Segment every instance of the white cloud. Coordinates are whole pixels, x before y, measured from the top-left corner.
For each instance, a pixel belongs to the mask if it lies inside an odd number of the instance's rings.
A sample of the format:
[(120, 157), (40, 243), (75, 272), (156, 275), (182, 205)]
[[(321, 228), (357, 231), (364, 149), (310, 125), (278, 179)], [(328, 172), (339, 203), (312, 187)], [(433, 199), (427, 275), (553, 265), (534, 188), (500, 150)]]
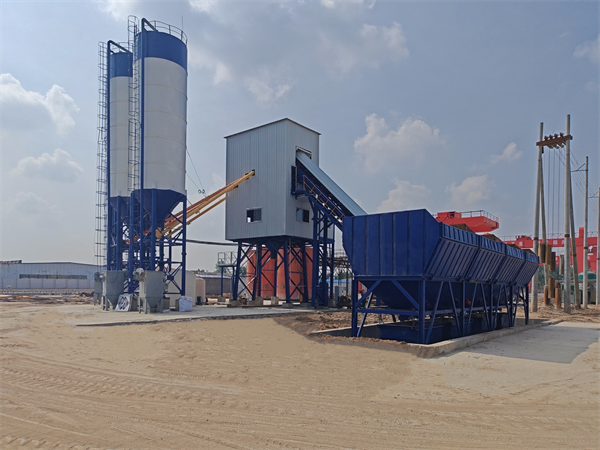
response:
[(425, 207), (425, 203), (432, 192), (423, 185), (414, 185), (407, 181), (395, 179), (394, 182), (396, 187), (388, 192), (388, 198), (381, 203), (377, 209), (377, 212), (383, 212), (398, 211), (410, 209), (423, 208)]
[(359, 31), (353, 36), (341, 38), (329, 36), (321, 32), (321, 40), (320, 49), (324, 58), (323, 63), (328, 67), (332, 66), (342, 73), (347, 73), (357, 67), (363, 66), (376, 69), (385, 61), (398, 61), (406, 58), (410, 55), (406, 45), (406, 39), (399, 23), (393, 22), (392, 26), (388, 27), (363, 24)]
[(51, 219), (60, 216), (60, 212), (56, 205), (52, 205), (32, 192), (18, 192), (15, 197), (7, 202), (7, 213), (14, 216), (18, 216), (28, 218), (41, 217)]
[(215, 11), (218, 4), (217, 0), (189, 0), (189, 3), (192, 9), (199, 12), (209, 14)]
[(364, 23), (364, 12), (374, 3), (370, 0), (351, 2), (326, 2), (318, 7), (310, 2), (285, 1), (277, 2), (240, 2), (187, 0), (195, 21), (202, 24), (186, 31), (189, 37), (189, 61), (191, 67), (207, 72), (215, 86), (231, 83), (244, 88), (261, 106), (284, 101), (286, 93), (296, 88), (299, 80), (313, 78), (324, 70), (334, 77), (362, 68), (376, 69), (385, 63), (399, 61), (409, 56), (401, 24), (391, 21), (388, 26), (377, 26)]
[(481, 207), (480, 202), (489, 199), (492, 187), (493, 187), (493, 182), (488, 181), (488, 175), (467, 177), (459, 186), (454, 183), (446, 187), (446, 192), (450, 193), (453, 207), (461, 209), (462, 208)]
[(386, 167), (393, 167), (403, 161), (408, 160), (418, 163), (424, 159), (424, 154), (428, 149), (443, 144), (440, 134), (439, 129), (432, 127), (420, 119), (409, 118), (403, 122), (397, 130), (390, 129), (384, 118), (378, 118), (374, 112), (365, 118), (367, 134), (354, 141), (354, 149), (364, 160), (365, 167), (369, 173), (375, 173)]
[(31, 156), (22, 159), (18, 162), (17, 167), (12, 170), (12, 173), (31, 177), (48, 179), (53, 181), (66, 182), (74, 182), (83, 171), (80, 165), (73, 160), (68, 152), (57, 148), (52, 155), (45, 153), (36, 158)]
[(247, 78), (244, 83), (246, 89), (252, 93), (258, 103), (264, 105), (272, 103), (276, 100), (284, 96), (292, 87), (292, 83), (281, 83), (270, 86), (267, 82), (257, 78)]
[(600, 60), (600, 33), (597, 39), (590, 41), (584, 43), (577, 46), (574, 52), (574, 57), (587, 58), (592, 62), (597, 64)]
[(191, 65), (200, 69), (206, 69), (213, 72), (213, 84), (216, 85), (226, 81), (231, 81), (233, 78), (231, 70), (226, 63), (213, 55), (205, 49), (202, 49), (191, 44), (188, 47), (188, 54), (190, 65)]
[(335, 9), (344, 8), (350, 6), (365, 6), (369, 9), (372, 9), (375, 4), (376, 0), (321, 0), (321, 4), (325, 7), (329, 9)]
[(512, 162), (520, 159), (522, 155), (522, 151), (518, 150), (516, 143), (512, 142), (506, 147), (500, 155), (491, 155), (490, 159), (493, 164), (500, 162)]
[(138, 2), (135, 0), (101, 0), (99, 6), (102, 12), (109, 14), (113, 20), (118, 21), (123, 21), (127, 19), (128, 15), (134, 14), (133, 10), (132, 12), (133, 6)]
[(10, 74), (0, 74), (0, 102), (9, 107), (4, 110), (10, 114), (10, 104), (17, 104), (35, 106), (41, 106), (46, 109), (55, 124), (57, 133), (60, 134), (66, 134), (75, 124), (72, 114), (80, 110), (71, 96), (67, 94), (63, 88), (55, 84), (51, 88), (45, 95), (32, 91), (25, 90), (17, 79)]
[(225, 82), (236, 81), (241, 81), (244, 88), (254, 97), (258, 104), (269, 105), (282, 98), (292, 89), (294, 83), (286, 76), (290, 71), (286, 65), (273, 63), (252, 67), (247, 67), (243, 70), (235, 65), (231, 65), (217, 57), (205, 48), (189, 47), (190, 64), (200, 69), (206, 69), (212, 72), (213, 84), (218, 85)]
[(220, 189), (222, 189), (225, 185), (225, 179), (220, 175), (216, 173), (212, 173), (212, 181), (211, 192), (215, 192)]

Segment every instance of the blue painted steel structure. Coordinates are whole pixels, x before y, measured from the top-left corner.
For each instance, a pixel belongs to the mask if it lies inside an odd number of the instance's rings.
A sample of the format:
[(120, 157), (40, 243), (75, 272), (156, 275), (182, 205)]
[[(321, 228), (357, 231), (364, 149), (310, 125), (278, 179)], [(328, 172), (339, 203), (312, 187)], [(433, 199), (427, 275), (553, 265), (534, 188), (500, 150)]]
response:
[[(145, 98), (145, 58), (160, 58), (174, 62), (187, 70), (187, 47), (185, 34), (177, 28), (158, 22), (152, 22), (142, 19), (140, 24), (135, 16), (129, 18), (130, 43), (128, 49), (112, 41), (107, 42), (105, 88), (101, 90), (106, 97), (100, 101), (108, 105), (110, 97), (110, 79), (117, 76), (130, 76), (132, 80), (129, 89), (130, 116), (129, 120), (130, 186), (128, 196), (109, 197), (107, 204), (107, 223), (106, 270), (126, 270), (128, 274), (124, 291), (132, 293), (137, 290), (138, 284), (133, 275), (136, 269), (141, 268), (148, 271), (163, 270), (167, 279), (180, 295), (184, 295), (186, 258), (187, 219), (186, 214), (186, 195), (172, 190), (149, 188), (144, 184), (145, 158), (144, 152), (145, 130), (144, 109)], [(165, 221), (178, 206), (182, 206), (183, 214), (179, 221), (182, 226), (180, 231), (169, 236), (161, 234)], [(107, 193), (111, 193), (110, 150), (106, 158)], [(110, 149), (110, 107), (105, 124), (106, 147)], [(181, 282), (177, 283), (175, 276), (181, 271)]]
[[(312, 261), (307, 251), (309, 241), (300, 238), (283, 236), (267, 239), (261, 238), (238, 241), (237, 257), (234, 266), (232, 289), (235, 296), (245, 289), (250, 295), (252, 300), (263, 296), (263, 281), (267, 282), (267, 288), (277, 294), (277, 272), (283, 265), (284, 269), (285, 302), (290, 303), (293, 296), (298, 292), (304, 301), (309, 298), (309, 289), (307, 277), (308, 260)], [(294, 262), (298, 263), (303, 274), (303, 278), (300, 283), (295, 283), (290, 275), (290, 268)], [(273, 279), (271, 280), (263, 275), (263, 270), (273, 260)], [(246, 275), (242, 275), (241, 269), (246, 266)]]
[[(425, 209), (364, 216), (345, 217), (343, 221), (343, 245), (355, 275), (352, 292), (352, 336), (360, 336), (367, 314), (391, 314), (396, 322), (380, 326), (381, 337), (425, 344), (514, 325), (518, 307), (523, 307), (528, 321), (528, 284), (538, 267), (538, 257), (500, 242), (437, 222)], [(358, 283), (367, 289), (359, 295)], [(359, 313), (362, 317), (359, 325)]]
[(334, 225), (343, 231), (343, 218), (367, 213), (358, 205), (305, 154), (301, 152), (297, 152), (296, 166), (293, 170), (293, 179), (292, 194), (296, 196), (306, 195), (309, 200), (313, 214), (313, 262), (312, 306), (317, 307), (326, 307), (333, 296), (334, 256), (334, 248), (335, 240)]

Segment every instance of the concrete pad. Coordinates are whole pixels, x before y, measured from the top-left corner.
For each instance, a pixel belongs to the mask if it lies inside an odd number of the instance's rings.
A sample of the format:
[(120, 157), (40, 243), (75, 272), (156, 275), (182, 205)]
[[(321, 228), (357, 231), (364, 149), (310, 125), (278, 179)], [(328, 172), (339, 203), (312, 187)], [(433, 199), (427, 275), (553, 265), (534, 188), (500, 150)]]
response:
[[(599, 342), (600, 336), (600, 323), (561, 322), (534, 330), (526, 330), (520, 334), (514, 334), (494, 342), (483, 342), (466, 350), (467, 354), (489, 355), (533, 361), (538, 361), (546, 363), (570, 364), (580, 355), (585, 352), (595, 343)], [(599, 360), (600, 354), (596, 353), (596, 360)]]
[[(195, 306), (191, 312), (167, 311), (163, 313), (147, 314), (135, 312), (124, 312), (104, 311), (91, 305), (78, 305), (66, 308), (61, 312), (68, 315), (68, 322), (79, 327), (95, 327), (123, 325), (146, 324), (214, 319), (226, 319), (259, 318), (296, 314), (315, 313), (313, 308), (297, 308), (293, 310), (283, 310), (279, 308), (257, 307), (243, 307), (233, 308), (226, 305), (211, 305)], [(72, 309), (71, 314), (67, 313), (67, 309)]]
[[(562, 321), (558, 319), (548, 320), (540, 320), (531, 319), (529, 324), (525, 325), (522, 318), (523, 324), (518, 324), (514, 327), (497, 330), (444, 341), (427, 345), (410, 343), (388, 340), (384, 340), (364, 338), (356, 338), (342, 337), (344, 333), (351, 328), (344, 328), (329, 330), (322, 330), (309, 333), (314, 336), (324, 335), (329, 336), (337, 344), (346, 345), (350, 345), (387, 350), (406, 352), (422, 358), (430, 358), (453, 352), (485, 342), (502, 337), (545, 326), (558, 324)], [(588, 324), (578, 324), (581, 325), (590, 325)]]

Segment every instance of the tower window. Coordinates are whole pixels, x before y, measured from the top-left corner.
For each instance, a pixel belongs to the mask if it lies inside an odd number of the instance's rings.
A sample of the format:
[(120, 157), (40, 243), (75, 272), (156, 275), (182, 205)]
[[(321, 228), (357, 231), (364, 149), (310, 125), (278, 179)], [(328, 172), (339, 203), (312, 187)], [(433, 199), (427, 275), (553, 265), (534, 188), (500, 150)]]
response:
[(309, 210), (298, 208), (296, 210), (296, 220), (300, 222), (309, 223), (310, 217)]
[(251, 223), (258, 222), (262, 221), (262, 208), (255, 208), (251, 209), (247, 209), (247, 223)]

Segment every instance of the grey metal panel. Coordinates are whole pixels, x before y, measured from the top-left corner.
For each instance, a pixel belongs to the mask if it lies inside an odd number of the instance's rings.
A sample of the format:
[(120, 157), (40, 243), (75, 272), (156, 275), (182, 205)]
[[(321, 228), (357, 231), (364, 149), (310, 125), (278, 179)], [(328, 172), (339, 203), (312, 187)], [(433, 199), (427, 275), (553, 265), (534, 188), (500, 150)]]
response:
[[(313, 236), (311, 223), (296, 222), (296, 208), (310, 209), (307, 199), (295, 199), (291, 194), (291, 169), (295, 164), (296, 147), (300, 147), (310, 151), (318, 163), (318, 134), (288, 119), (284, 119), (266, 125), (233, 135), (226, 138), (226, 182), (230, 183), (255, 169), (255, 176), (246, 181), (227, 195), (226, 210), (226, 239), (233, 240), (281, 236), (291, 236), (309, 239)], [(246, 223), (246, 211), (252, 208), (262, 208), (262, 222)]]
[(347, 194), (322, 170), (313, 161), (309, 156), (302, 152), (298, 152), (296, 156), (299, 161), (322, 183), (324, 187), (328, 189), (330, 193), (334, 195), (337, 200), (343, 204), (354, 216), (368, 215), (365, 211)]
[[(63, 288), (67, 286), (66, 279), (58, 280), (51, 278), (20, 278), (20, 275), (82, 275), (86, 276), (86, 280), (69, 280), (76, 282), (75, 288), (82, 282), (86, 285), (93, 287), (93, 278), (94, 274), (97, 270), (96, 266), (91, 264), (52, 262), (45, 263), (30, 263), (0, 264), (0, 286), (5, 287), (10, 286), (14, 289), (31, 289), (40, 287), (47, 289)], [(61, 284), (56, 282), (61, 280)]]
[(3, 278), (1, 279), (0, 280), (0, 285), (3, 289), (12, 288), (16, 288), (17, 284), (17, 279), (15, 278)]

